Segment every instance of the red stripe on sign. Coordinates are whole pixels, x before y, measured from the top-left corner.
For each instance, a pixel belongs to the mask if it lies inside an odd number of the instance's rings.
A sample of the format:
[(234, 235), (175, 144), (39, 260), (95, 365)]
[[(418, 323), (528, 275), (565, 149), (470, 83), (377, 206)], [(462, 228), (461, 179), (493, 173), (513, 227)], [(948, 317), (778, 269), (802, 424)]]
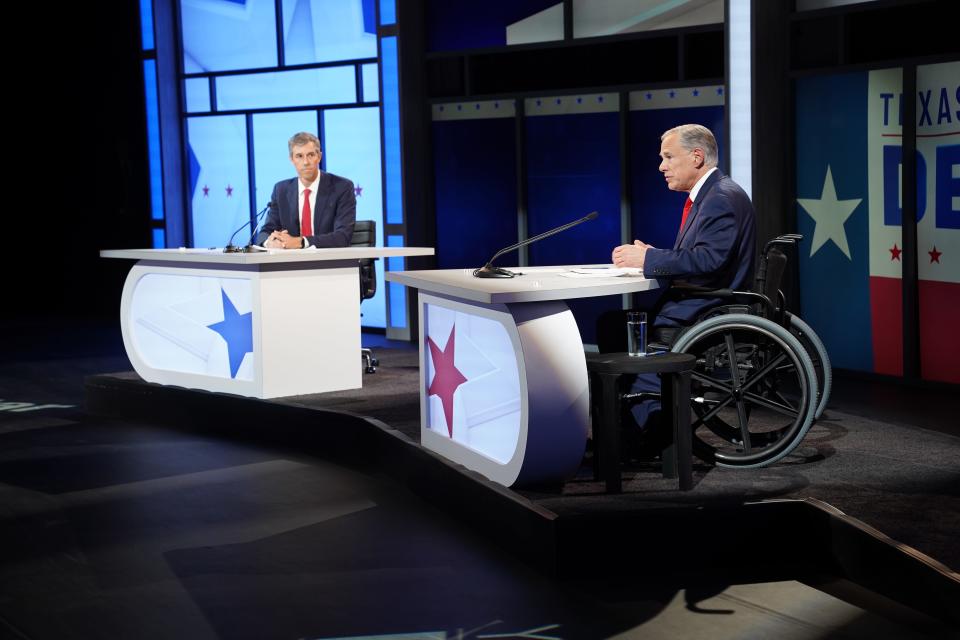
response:
[(919, 280), (921, 375), (924, 379), (955, 383), (960, 383), (960, 339), (957, 334), (957, 324), (960, 319), (960, 284), (935, 281)]
[(874, 372), (899, 376), (903, 374), (902, 309), (902, 287), (900, 278), (879, 277), (871, 276), (870, 281), (870, 296), (874, 367)]

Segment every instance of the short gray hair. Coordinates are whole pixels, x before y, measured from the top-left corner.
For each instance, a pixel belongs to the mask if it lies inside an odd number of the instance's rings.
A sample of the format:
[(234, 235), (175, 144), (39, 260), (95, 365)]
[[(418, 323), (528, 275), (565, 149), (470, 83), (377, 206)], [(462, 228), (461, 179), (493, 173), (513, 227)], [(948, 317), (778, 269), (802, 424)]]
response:
[(298, 132), (291, 137), (288, 142), (288, 150), (290, 155), (292, 156), (294, 146), (300, 146), (305, 145), (311, 142), (315, 144), (318, 151), (322, 151), (319, 138), (310, 132)]
[(712, 167), (718, 165), (718, 149), (716, 140), (712, 132), (707, 128), (698, 124), (684, 124), (665, 131), (661, 137), (661, 142), (669, 135), (676, 134), (682, 147), (688, 152), (698, 148), (704, 152), (704, 162), (707, 167)]

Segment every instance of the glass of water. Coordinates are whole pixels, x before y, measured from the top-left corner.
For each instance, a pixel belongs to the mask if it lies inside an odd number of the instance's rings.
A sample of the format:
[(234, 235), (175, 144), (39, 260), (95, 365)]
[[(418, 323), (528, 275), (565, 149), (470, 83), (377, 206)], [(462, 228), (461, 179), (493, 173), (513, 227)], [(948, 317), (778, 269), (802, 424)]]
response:
[(646, 312), (632, 311), (627, 313), (627, 350), (629, 355), (641, 357), (647, 355), (647, 317)]

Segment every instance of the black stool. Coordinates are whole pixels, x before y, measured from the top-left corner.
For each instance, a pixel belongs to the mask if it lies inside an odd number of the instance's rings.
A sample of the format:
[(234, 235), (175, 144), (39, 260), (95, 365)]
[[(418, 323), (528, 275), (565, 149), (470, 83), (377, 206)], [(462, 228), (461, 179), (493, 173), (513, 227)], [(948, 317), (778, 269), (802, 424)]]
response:
[(619, 493), (622, 489), (620, 440), (622, 395), (619, 388), (622, 376), (649, 373), (661, 374), (661, 400), (662, 410), (672, 426), (672, 441), (662, 452), (663, 476), (677, 479), (681, 490), (692, 489), (692, 463), (690, 419), (690, 376), (697, 359), (691, 354), (664, 352), (640, 357), (621, 353), (586, 353), (586, 363), (591, 382), (593, 421), (594, 454), (598, 456), (600, 478), (605, 481), (607, 492)]

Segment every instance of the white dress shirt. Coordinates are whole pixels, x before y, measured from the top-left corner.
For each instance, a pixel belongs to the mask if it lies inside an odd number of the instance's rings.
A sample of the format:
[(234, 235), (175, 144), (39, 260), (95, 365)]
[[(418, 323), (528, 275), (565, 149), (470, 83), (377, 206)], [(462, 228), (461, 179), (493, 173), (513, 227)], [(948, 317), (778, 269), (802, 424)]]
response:
[(710, 169), (699, 179), (691, 190), (689, 194), (689, 198), (692, 202), (696, 202), (696, 198), (700, 190), (704, 183), (707, 179), (713, 172), (717, 170), (716, 165)]

